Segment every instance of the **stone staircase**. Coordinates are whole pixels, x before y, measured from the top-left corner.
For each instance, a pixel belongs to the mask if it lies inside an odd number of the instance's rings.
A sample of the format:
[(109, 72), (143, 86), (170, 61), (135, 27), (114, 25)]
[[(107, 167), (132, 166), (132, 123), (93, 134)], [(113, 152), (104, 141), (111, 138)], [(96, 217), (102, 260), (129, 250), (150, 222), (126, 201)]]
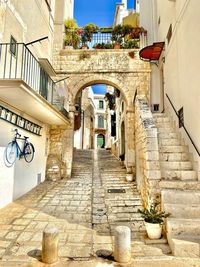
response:
[(192, 257), (200, 257), (200, 190), (200, 184), (198, 181), (198, 177), (197, 173), (193, 168), (191, 158), (192, 158), (188, 148), (185, 144), (177, 128), (166, 114), (154, 114), (153, 117), (158, 130), (158, 137), (160, 156), (160, 164), (162, 181), (160, 182), (162, 207), (166, 212), (170, 212), (171, 216), (167, 220), (166, 225), (166, 229), (168, 241), (173, 253), (175, 256)]
[[(140, 238), (144, 233), (144, 227), (143, 220), (138, 212), (138, 208), (142, 208), (141, 198), (139, 194), (135, 183), (130, 183), (126, 181), (126, 169), (119, 160), (116, 159), (109, 151), (105, 150), (98, 150), (98, 162), (101, 184), (101, 185), (104, 190), (104, 195), (105, 203), (107, 211), (106, 214), (109, 225), (111, 235), (114, 235), (114, 230), (117, 225), (124, 225), (130, 227), (132, 234), (132, 239), (140, 240)], [(123, 192), (119, 192), (118, 190), (123, 190)], [(112, 191), (116, 189), (118, 191)]]

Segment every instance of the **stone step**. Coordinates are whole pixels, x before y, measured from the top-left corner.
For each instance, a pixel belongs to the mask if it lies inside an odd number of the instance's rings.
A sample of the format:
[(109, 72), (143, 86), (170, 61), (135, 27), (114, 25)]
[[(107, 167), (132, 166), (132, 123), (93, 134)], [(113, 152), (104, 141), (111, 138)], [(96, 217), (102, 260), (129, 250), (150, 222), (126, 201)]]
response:
[(171, 233), (172, 236), (187, 236), (191, 235), (191, 237), (197, 235), (195, 236), (200, 236), (200, 219), (193, 219), (195, 218), (189, 219), (170, 218), (168, 218), (166, 223), (168, 234)]
[(172, 128), (173, 130), (174, 126), (173, 128), (173, 123), (169, 122), (157, 122), (156, 125), (157, 128)]
[(176, 146), (161, 146), (160, 148), (160, 152), (163, 153), (177, 153), (184, 152), (188, 152), (188, 146), (183, 145), (180, 145)]
[(170, 180), (172, 181), (168, 180), (169, 181), (165, 180), (161, 180), (159, 184), (160, 188), (165, 189), (173, 189), (190, 190), (200, 190), (200, 182), (191, 180), (183, 181), (176, 181)]
[(189, 161), (190, 159), (190, 154), (188, 153), (181, 152), (179, 153), (160, 153), (160, 160), (163, 161), (170, 161), (168, 162), (174, 161), (178, 162), (179, 161)]
[(161, 113), (157, 112), (156, 113), (152, 113), (152, 114), (154, 118), (163, 117), (167, 117), (169, 116), (165, 113)]
[(172, 127), (159, 127), (158, 130), (158, 134), (162, 133), (166, 133), (164, 134), (169, 133), (177, 133), (176, 129), (175, 129)]
[(193, 169), (192, 164), (190, 161), (186, 161), (180, 162), (182, 161), (174, 162), (176, 161), (171, 162), (165, 161), (160, 161), (160, 165), (162, 169), (167, 170), (191, 170)]
[(161, 173), (162, 178), (171, 180), (197, 180), (197, 173), (196, 171), (188, 170), (162, 170)]
[(153, 117), (156, 124), (159, 123), (167, 123), (165, 122), (170, 123), (171, 122), (169, 117), (159, 116), (158, 117), (154, 116)]
[(188, 219), (195, 218), (200, 218), (200, 205), (198, 204), (186, 204), (188, 203), (181, 204), (174, 204), (164, 203), (163, 206), (163, 210), (166, 212), (171, 213), (171, 216), (169, 217), (180, 218)]
[(161, 191), (161, 195), (162, 203), (167, 204), (175, 204), (173, 205), (180, 204), (193, 205), (199, 205), (200, 207), (200, 191), (190, 190), (178, 190), (174, 189), (174, 190), (167, 189)]
[(168, 218), (166, 224), (168, 241), (171, 248), (174, 256), (189, 257), (199, 257), (200, 253), (199, 239), (200, 231), (200, 219), (178, 219)]
[(180, 133), (176, 133), (174, 132), (170, 133), (162, 132), (163, 133), (159, 133), (158, 136), (159, 139), (165, 138), (168, 139), (179, 139), (180, 137)]
[(165, 138), (159, 138), (159, 141), (158, 142), (160, 146), (175, 146), (183, 144), (181, 143), (183, 142), (179, 139), (177, 139), (173, 138), (175, 139)]

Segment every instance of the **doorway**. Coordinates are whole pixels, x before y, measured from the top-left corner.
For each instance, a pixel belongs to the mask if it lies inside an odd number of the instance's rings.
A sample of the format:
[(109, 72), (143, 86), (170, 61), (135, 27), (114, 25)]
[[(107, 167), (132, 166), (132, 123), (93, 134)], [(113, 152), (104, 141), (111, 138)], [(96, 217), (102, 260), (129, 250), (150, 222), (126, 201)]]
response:
[(98, 134), (97, 137), (97, 148), (105, 148), (105, 136), (102, 134)]
[(121, 160), (123, 160), (124, 162), (125, 158), (125, 125), (124, 120), (121, 125), (121, 147), (120, 156)]

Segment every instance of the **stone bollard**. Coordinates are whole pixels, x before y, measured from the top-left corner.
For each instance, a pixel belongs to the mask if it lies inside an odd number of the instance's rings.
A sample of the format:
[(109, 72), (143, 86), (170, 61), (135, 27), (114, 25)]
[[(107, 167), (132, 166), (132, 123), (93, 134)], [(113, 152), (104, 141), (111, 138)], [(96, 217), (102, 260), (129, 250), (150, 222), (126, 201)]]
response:
[(50, 228), (46, 228), (43, 233), (42, 248), (42, 262), (50, 264), (54, 263), (58, 261), (58, 233), (59, 233), (57, 228), (52, 227)]
[(125, 226), (117, 226), (115, 230), (115, 234), (114, 253), (114, 257), (117, 262), (124, 263), (128, 263), (131, 259), (131, 232), (129, 227)]

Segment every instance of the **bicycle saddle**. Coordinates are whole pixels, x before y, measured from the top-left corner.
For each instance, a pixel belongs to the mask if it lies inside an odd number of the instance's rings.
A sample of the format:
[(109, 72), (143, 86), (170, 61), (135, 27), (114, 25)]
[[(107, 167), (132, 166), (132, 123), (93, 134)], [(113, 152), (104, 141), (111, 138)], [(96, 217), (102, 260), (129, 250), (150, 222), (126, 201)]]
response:
[(28, 139), (30, 137), (24, 136), (25, 139)]

